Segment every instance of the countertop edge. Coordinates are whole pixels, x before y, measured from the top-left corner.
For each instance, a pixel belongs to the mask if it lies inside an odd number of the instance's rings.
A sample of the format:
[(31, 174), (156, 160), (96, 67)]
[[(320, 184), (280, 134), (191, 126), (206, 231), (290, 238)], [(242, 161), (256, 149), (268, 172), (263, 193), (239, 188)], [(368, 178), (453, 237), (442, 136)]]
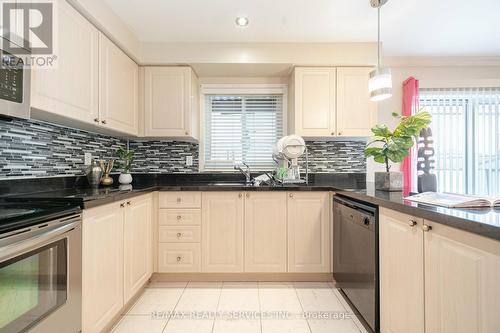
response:
[(83, 203), (83, 209), (89, 209), (108, 204), (124, 200), (150, 192), (160, 191), (198, 191), (203, 192), (218, 191), (222, 192), (227, 191), (323, 191), (334, 192), (339, 195), (378, 206), (394, 210), (410, 215), (448, 226), (488, 238), (500, 240), (500, 228), (491, 225), (454, 216), (443, 213), (431, 211), (420, 207), (416, 207), (390, 201), (365, 194), (347, 190), (333, 186), (271, 187), (250, 187), (226, 186), (220, 187), (216, 186), (196, 185), (192, 186), (188, 185), (157, 185), (133, 190), (129, 192), (117, 193), (105, 198), (85, 201)]

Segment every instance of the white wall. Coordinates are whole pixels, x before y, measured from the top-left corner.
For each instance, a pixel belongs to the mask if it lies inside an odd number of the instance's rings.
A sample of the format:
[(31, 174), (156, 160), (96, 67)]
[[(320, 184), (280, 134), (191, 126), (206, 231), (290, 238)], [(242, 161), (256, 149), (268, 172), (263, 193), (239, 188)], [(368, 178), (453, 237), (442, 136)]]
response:
[[(395, 125), (397, 121), (391, 116), (392, 112), (402, 113), (402, 84), (408, 77), (412, 76), (419, 80), (421, 88), (440, 87), (457, 87), (486, 86), (500, 86), (500, 65), (479, 66), (477, 63), (474, 65), (468, 65), (444, 66), (442, 61), (438, 66), (426, 65), (428, 66), (412, 66), (392, 67), (393, 85), (393, 95), (391, 99), (379, 103), (379, 123), (384, 123), (391, 127)], [(374, 171), (383, 171), (385, 166), (375, 163), (370, 159), (367, 166), (367, 177), (368, 181), (373, 181), (373, 175)], [(394, 169), (398, 170), (400, 166), (395, 166)]]

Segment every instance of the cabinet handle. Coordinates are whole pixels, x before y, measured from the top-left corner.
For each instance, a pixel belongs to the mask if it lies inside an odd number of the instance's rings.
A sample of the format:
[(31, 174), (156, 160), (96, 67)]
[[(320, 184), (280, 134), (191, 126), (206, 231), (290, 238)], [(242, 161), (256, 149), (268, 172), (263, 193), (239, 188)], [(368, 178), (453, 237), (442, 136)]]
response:
[(182, 198), (178, 197), (176, 200), (177, 203), (181, 203), (182, 202)]
[(342, 132), (339, 131), (338, 134), (340, 137), (342, 134)]
[(183, 235), (181, 233), (177, 233), (177, 237), (179, 238)]
[(180, 215), (178, 215), (177, 218), (177, 220), (181, 220), (182, 216)]
[(98, 118), (94, 118), (94, 122), (99, 123), (100, 122)]
[(175, 259), (177, 259), (177, 262), (179, 262), (183, 259), (179, 256)]
[(126, 205), (127, 204), (129, 207), (131, 205), (131, 201), (127, 201)]
[(125, 206), (125, 203), (121, 203), (120, 206), (122, 208), (126, 207)]
[(185, 135), (189, 135), (189, 132), (187, 131), (185, 131)]
[(239, 193), (238, 197), (241, 198), (243, 197), (243, 194), (241, 193)]
[(336, 134), (333, 132), (330, 134), (333, 136)]
[(101, 123), (103, 124), (107, 124), (107, 121), (106, 120), (102, 120)]
[(246, 198), (250, 198), (250, 194), (248, 193), (246, 193)]
[(424, 232), (430, 232), (428, 231), (432, 230), (432, 226), (425, 224), (423, 224), (422, 228)]
[(291, 198), (295, 197), (294, 196), (293, 193), (290, 193), (289, 196)]
[(411, 218), (408, 222), (409, 226), (412, 227), (416, 226), (417, 225), (417, 221), (416, 221), (412, 219)]

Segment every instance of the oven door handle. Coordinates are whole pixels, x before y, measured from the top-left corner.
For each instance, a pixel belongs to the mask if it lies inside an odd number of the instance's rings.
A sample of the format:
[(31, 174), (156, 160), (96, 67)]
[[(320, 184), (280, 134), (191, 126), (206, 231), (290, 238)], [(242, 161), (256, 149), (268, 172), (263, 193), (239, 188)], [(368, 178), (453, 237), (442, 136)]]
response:
[(71, 231), (80, 225), (82, 221), (78, 220), (73, 222), (69, 223), (53, 228), (46, 230), (26, 239), (22, 240), (0, 247), (0, 262), (16, 256), (25, 252), (31, 249), (34, 249), (38, 246), (42, 245), (59, 236), (67, 233)]

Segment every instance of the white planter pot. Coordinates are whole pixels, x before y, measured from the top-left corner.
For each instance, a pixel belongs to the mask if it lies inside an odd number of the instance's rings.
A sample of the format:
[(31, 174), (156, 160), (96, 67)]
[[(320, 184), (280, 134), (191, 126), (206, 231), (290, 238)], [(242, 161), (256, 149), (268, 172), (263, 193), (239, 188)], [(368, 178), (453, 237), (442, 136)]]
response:
[(129, 173), (121, 173), (118, 180), (119, 180), (119, 183), (123, 185), (127, 185), (131, 183), (133, 179), (131, 174)]

